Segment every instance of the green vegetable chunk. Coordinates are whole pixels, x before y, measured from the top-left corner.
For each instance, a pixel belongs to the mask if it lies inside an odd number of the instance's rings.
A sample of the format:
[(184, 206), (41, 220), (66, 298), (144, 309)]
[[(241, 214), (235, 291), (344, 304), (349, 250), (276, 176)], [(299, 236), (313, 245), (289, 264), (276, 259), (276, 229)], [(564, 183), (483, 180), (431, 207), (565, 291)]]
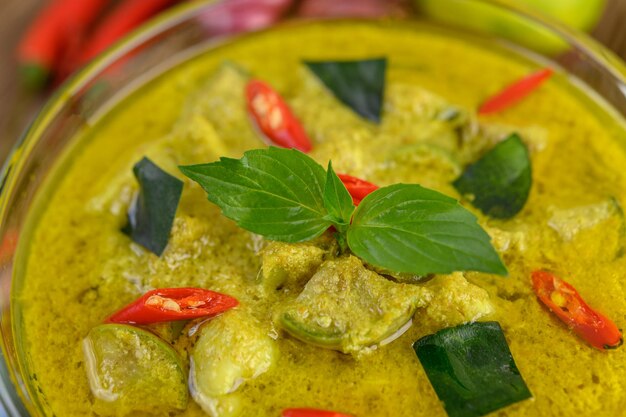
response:
[[(224, 61), (208, 78), (206, 83), (195, 90), (194, 94), (188, 99), (177, 125), (178, 129), (185, 129), (192, 123), (199, 125), (203, 122), (212, 128), (215, 138), (210, 138), (217, 146), (213, 148), (216, 158), (206, 159), (199, 162), (207, 162), (221, 156), (229, 156), (236, 149), (250, 149), (261, 145), (258, 134), (250, 121), (247, 108), (245, 89), (250, 77), (245, 69), (230, 61)], [(196, 163), (195, 159), (186, 161), (187, 164)], [(203, 133), (196, 129), (197, 133)]]
[(505, 219), (513, 217), (523, 208), (528, 198), (532, 183), (531, 161), (526, 147), (517, 134), (513, 134), (497, 145), (478, 161), (467, 167), (464, 173), (453, 182), (454, 187), (463, 195), (469, 196), (473, 205), (478, 208), (485, 214), (492, 217)]
[(360, 260), (352, 255), (335, 260), (325, 262), (309, 281), (300, 295), (281, 310), (278, 319), (280, 325), (293, 336), (301, 340), (321, 347), (339, 350), (346, 353), (355, 353), (380, 342), (393, 335), (410, 321), (416, 309), (427, 304), (431, 297), (431, 292), (421, 287), (408, 284), (394, 283), (365, 268)]
[(159, 256), (163, 253), (167, 245), (183, 187), (183, 182), (165, 172), (147, 158), (144, 158), (134, 166), (133, 170), (140, 186), (139, 193), (131, 205), (128, 212), (128, 224), (122, 231), (130, 236), (132, 240)]
[(429, 143), (417, 143), (409, 145), (402, 146), (393, 150), (388, 160), (395, 162), (399, 169), (408, 170), (416, 170), (425, 171), (424, 176), (428, 175), (428, 171), (433, 171), (440, 175), (451, 176), (451, 178), (457, 177), (462, 171), (459, 161), (454, 157), (452, 153), (445, 149), (436, 145)]
[(478, 224), (476, 218), (455, 200), (435, 191), (424, 188), (418, 185), (397, 184), (379, 189), (370, 194), (361, 202), (354, 215), (352, 224), (347, 234), (348, 245), (354, 253), (372, 265), (401, 273), (424, 275), (432, 273), (450, 273), (456, 271), (473, 270), (504, 275), (508, 272), (491, 244), (489, 236)]
[(83, 349), (87, 373), (92, 393), (97, 400), (95, 405), (98, 415), (107, 415), (124, 416), (142, 412), (162, 415), (172, 411), (185, 409), (188, 401), (188, 393), (186, 379), (186, 372), (180, 357), (169, 345), (150, 332), (132, 326), (115, 324), (104, 324), (93, 328), (83, 342)]
[(269, 242), (260, 252), (262, 263), (261, 279), (264, 287), (273, 290), (283, 287), (287, 287), (291, 290), (301, 290), (304, 285), (314, 274), (326, 258), (337, 252), (336, 238), (327, 233), (310, 242), (298, 243)]
[(380, 123), (383, 103), (387, 62), (386, 58), (351, 61), (338, 61), (304, 62), (308, 67), (333, 94), (338, 99), (364, 118), (376, 123)]
[(434, 295), (431, 301), (424, 309), (420, 317), (421, 327), (427, 326), (431, 329), (436, 330), (475, 321), (493, 313), (495, 309), (486, 290), (469, 282), (462, 273), (458, 272), (448, 275), (438, 275), (424, 284), (425, 288), (431, 290)]
[(327, 212), (324, 206), (323, 192), (326, 176), (324, 169), (311, 158), (296, 150), (271, 147), (267, 149), (247, 151), (242, 159), (222, 158), (216, 162), (207, 164), (179, 167), (184, 174), (201, 185), (207, 193), (209, 200), (219, 206), (225, 216), (235, 221), (240, 227), (273, 240), (296, 242), (310, 240), (322, 234), (332, 224), (326, 217)]
[(618, 202), (614, 199), (609, 199), (603, 202), (581, 206), (577, 206), (569, 208), (557, 208), (552, 206), (548, 207), (550, 217), (547, 223), (549, 227), (555, 231), (563, 241), (570, 242), (579, 234), (584, 231), (591, 229), (602, 223), (612, 220), (611, 226), (607, 230), (623, 233), (624, 225), (623, 212)]
[(476, 322), (442, 330), (433, 335), (426, 336), (414, 343), (413, 347), (433, 387), (450, 417), (479, 417), (532, 396), (521, 376), (512, 356), (501, 328), (497, 322)]
[(245, 381), (255, 378), (269, 370), (276, 360), (278, 352), (274, 344), (258, 321), (251, 315), (241, 310), (232, 310), (210, 321), (201, 328), (199, 337), (193, 348), (191, 357), (190, 390), (195, 401), (212, 417), (234, 417), (240, 414), (240, 397), (236, 391)]
[(610, 198), (604, 201), (592, 204), (564, 207), (547, 206), (547, 210), (549, 217), (547, 224), (550, 229), (557, 233), (559, 249), (570, 248), (578, 259), (586, 259), (598, 263), (610, 261), (623, 256), (626, 245), (626, 224), (623, 210), (619, 202), (614, 198)]

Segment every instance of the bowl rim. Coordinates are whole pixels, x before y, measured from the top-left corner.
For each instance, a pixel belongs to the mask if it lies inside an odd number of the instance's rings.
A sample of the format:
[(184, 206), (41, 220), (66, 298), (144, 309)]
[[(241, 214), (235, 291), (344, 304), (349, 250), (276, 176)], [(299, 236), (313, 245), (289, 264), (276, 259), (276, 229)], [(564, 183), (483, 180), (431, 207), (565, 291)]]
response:
[[(0, 162), (0, 231), (5, 225), (7, 207), (17, 185), (16, 180), (23, 168), (27, 158), (50, 123), (66, 104), (98, 75), (112, 65), (115, 61), (146, 41), (191, 18), (199, 13), (218, 6), (223, 0), (203, 0), (195, 2), (177, 5), (152, 19), (119, 40), (70, 77), (47, 99), (12, 147), (6, 159)], [(573, 46), (590, 61), (606, 70), (626, 96), (626, 63), (616, 54), (584, 32), (571, 28), (551, 17), (510, 0), (461, 0), (464, 1), (495, 6), (501, 9), (535, 22), (560, 37)], [(4, 378), (0, 378), (0, 412), (3, 406), (9, 410), (16, 410), (14, 400), (19, 399), (18, 407), (25, 405), (28, 412), (41, 411), (39, 403), (26, 398), (24, 390), (18, 388), (16, 372), (22, 373), (24, 370), (21, 364), (14, 364), (10, 357), (7, 346), (11, 341), (7, 339), (4, 331), (0, 328), (0, 347), (2, 355), (0, 359), (0, 374), (7, 373), (13, 383), (13, 387), (7, 387)], [(9, 296), (11, 300), (12, 290)]]
[[(219, 3), (212, 0), (202, 0), (196, 2), (176, 5), (151, 19), (116, 42), (71, 76), (48, 97), (13, 145), (4, 161), (0, 161), (0, 231), (5, 225), (7, 207), (16, 185), (16, 180), (24, 165), (28, 156), (49, 124), (74, 95), (90, 83), (92, 79), (111, 65), (119, 58), (123, 56), (145, 41), (187, 20), (202, 10), (213, 7)], [(31, 393), (19, 383), (16, 373), (23, 374), (23, 365), (12, 360), (7, 346), (13, 341), (8, 340), (4, 330), (3, 318), (0, 314), (0, 393), (0, 417), (6, 411), (10, 415), (21, 416), (25, 410), (30, 415), (39, 415), (32, 413), (42, 411), (40, 402), (30, 397)], [(8, 295), (9, 305), (0, 307), (8, 309), (12, 321), (12, 285)], [(13, 384), (8, 384), (7, 375)]]

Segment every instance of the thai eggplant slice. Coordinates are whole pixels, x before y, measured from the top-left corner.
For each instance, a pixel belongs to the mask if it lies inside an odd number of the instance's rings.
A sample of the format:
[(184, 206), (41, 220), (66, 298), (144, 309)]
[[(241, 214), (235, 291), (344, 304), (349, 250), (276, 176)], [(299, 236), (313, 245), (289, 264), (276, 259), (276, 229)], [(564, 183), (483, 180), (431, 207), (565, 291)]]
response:
[(435, 329), (455, 326), (476, 321), (493, 313), (495, 309), (490, 300), (488, 292), (482, 288), (471, 283), (464, 277), (463, 273), (457, 272), (447, 275), (438, 275), (424, 284), (424, 287), (433, 292), (432, 300), (419, 316), (421, 326), (430, 326)]
[(564, 241), (570, 241), (574, 239), (577, 234), (585, 230), (590, 229), (606, 221), (612, 220), (614, 223), (611, 228), (623, 232), (624, 227), (623, 223), (624, 219), (624, 215), (622, 209), (617, 200), (611, 198), (602, 202), (569, 208), (563, 208), (549, 207), (549, 211), (550, 217), (548, 221), (548, 226), (557, 232)]
[(439, 171), (447, 177), (453, 179), (462, 172), (462, 166), (452, 151), (447, 150), (443, 146), (427, 142), (418, 142), (411, 144), (405, 145), (391, 151), (389, 161), (393, 161), (397, 165), (401, 167), (409, 167), (422, 170), (435, 169)]
[(547, 224), (557, 234), (561, 244), (575, 248), (578, 253), (595, 262), (604, 261), (610, 261), (623, 255), (626, 241), (626, 226), (623, 209), (618, 201), (612, 197), (598, 203), (566, 208), (557, 208), (553, 206), (548, 207), (549, 218)]
[(186, 370), (180, 357), (172, 347), (155, 335), (140, 328), (119, 324), (103, 324), (92, 329), (83, 342), (83, 349), (90, 388), (96, 400), (94, 408), (100, 416), (123, 416), (144, 413), (159, 415), (185, 409), (188, 401), (188, 393), (186, 381)]
[(273, 340), (269, 337), (267, 331), (254, 316), (242, 310), (232, 310), (220, 316), (212, 319), (202, 326), (197, 340), (191, 353), (189, 387), (195, 401), (212, 417), (231, 417), (238, 416), (240, 411), (240, 401), (237, 390), (245, 381), (255, 378), (269, 370), (276, 361), (278, 351)]
[(467, 111), (451, 104), (441, 97), (424, 88), (399, 82), (389, 82), (385, 94), (385, 118), (383, 122), (383, 134), (401, 138), (406, 145), (417, 144), (431, 144), (450, 153), (455, 153), (463, 136), (469, 133), (476, 121), (474, 117)]
[(410, 321), (417, 308), (425, 306), (432, 297), (431, 291), (418, 286), (393, 282), (366, 268), (359, 259), (352, 255), (325, 262), (309, 281), (300, 295), (294, 300), (286, 303), (279, 311), (277, 318), (279, 325), (295, 338), (321, 347), (338, 350), (347, 353), (356, 353), (377, 344), (393, 335)]
[(215, 71), (203, 86), (197, 90), (192, 98), (187, 102), (177, 127), (183, 127), (195, 118), (200, 117), (213, 127), (216, 135), (225, 144), (229, 144), (224, 149), (229, 151), (218, 156), (232, 156), (232, 149), (254, 149), (262, 146), (262, 136), (257, 132), (248, 115), (245, 90), (250, 77), (246, 70), (232, 62), (224, 61)]
[(365, 263), (366, 267), (382, 276), (390, 279), (397, 282), (404, 283), (409, 283), (413, 284), (422, 283), (428, 281), (433, 278), (434, 275), (424, 275), (424, 276), (415, 274), (394, 272), (390, 270), (373, 265)]
[(314, 274), (327, 257), (333, 256), (337, 249), (336, 239), (329, 232), (311, 242), (297, 243), (289, 243), (274, 241), (268, 242), (261, 252), (262, 262), (261, 278), (264, 287), (268, 289), (274, 289), (286, 287), (300, 291), (304, 285)]

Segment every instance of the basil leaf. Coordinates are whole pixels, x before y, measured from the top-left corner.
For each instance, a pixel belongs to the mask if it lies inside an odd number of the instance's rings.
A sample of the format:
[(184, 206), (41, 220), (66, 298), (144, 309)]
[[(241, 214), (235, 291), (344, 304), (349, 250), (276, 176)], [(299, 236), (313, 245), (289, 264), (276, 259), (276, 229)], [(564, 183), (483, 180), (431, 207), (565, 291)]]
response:
[(224, 215), (233, 220), (242, 228), (270, 239), (288, 242), (298, 242), (312, 239), (322, 234), (331, 224), (327, 217), (327, 211), (324, 205), (323, 188), (326, 174), (324, 169), (311, 158), (298, 150), (269, 147), (271, 148), (247, 151), (241, 159), (222, 158), (215, 163), (180, 167), (181, 171), (188, 177), (200, 184), (207, 193), (209, 200), (220, 207)]
[(340, 231), (344, 231), (350, 223), (351, 218), (355, 208), (352, 197), (343, 183), (333, 170), (332, 166), (332, 162), (329, 162), (324, 192), (324, 204), (330, 215), (334, 225), (340, 229)]
[(121, 230), (134, 241), (159, 256), (163, 253), (167, 245), (183, 187), (183, 182), (164, 171), (146, 157), (136, 164), (133, 169), (134, 174), (140, 185), (139, 193), (131, 205), (128, 212), (128, 224)]
[(376, 123), (380, 123), (384, 96), (385, 78), (387, 63), (387, 58), (351, 61), (326, 61), (314, 62), (310, 61), (304, 62), (308, 67), (323, 83), (333, 94), (336, 98), (348, 106), (358, 114), (367, 119)]
[(495, 218), (510, 218), (519, 212), (525, 204), (529, 195), (532, 182), (531, 164), (527, 148), (517, 134), (513, 134), (504, 141), (498, 144), (478, 161), (468, 167), (460, 177), (452, 183), (462, 195), (472, 195), (472, 204), (485, 214)]
[(414, 343), (413, 347), (434, 389), (450, 417), (479, 417), (514, 403), (533, 397), (516, 366), (501, 328), (497, 322), (478, 322), (441, 330), (435, 334), (427, 336)]
[(477, 223), (477, 219), (455, 200), (436, 191), (427, 189), (415, 184), (397, 184), (379, 189), (365, 197), (356, 210), (350, 227), (347, 234), (348, 245), (353, 252), (370, 264), (399, 273), (408, 273), (420, 275), (472, 270), (504, 275), (508, 272), (491, 244), (489, 236)]

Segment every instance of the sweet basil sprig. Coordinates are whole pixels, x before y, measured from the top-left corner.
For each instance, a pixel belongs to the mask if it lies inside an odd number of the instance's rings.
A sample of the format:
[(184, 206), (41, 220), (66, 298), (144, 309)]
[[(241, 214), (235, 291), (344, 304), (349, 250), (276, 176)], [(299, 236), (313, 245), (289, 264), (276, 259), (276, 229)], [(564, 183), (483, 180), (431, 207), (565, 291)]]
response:
[(207, 193), (209, 200), (219, 206), (225, 216), (233, 220), (242, 228), (270, 239), (287, 242), (300, 242), (310, 240), (322, 234), (332, 225), (336, 228), (339, 241), (346, 243), (349, 250), (369, 263), (391, 271), (416, 274), (445, 273), (462, 270), (473, 270), (504, 275), (508, 272), (490, 243), (488, 234), (477, 224), (476, 218), (455, 200), (437, 192), (414, 184), (399, 184), (381, 188), (367, 196), (355, 210), (349, 194), (329, 164), (328, 172), (308, 155), (296, 150), (271, 147), (246, 152), (241, 159), (222, 158), (214, 163), (179, 167), (185, 175), (200, 184)]
[(346, 233), (350, 225), (351, 218), (355, 208), (352, 197), (341, 179), (337, 175), (332, 167), (332, 162), (329, 162), (324, 190), (324, 205), (327, 210), (333, 224), (340, 233)]

